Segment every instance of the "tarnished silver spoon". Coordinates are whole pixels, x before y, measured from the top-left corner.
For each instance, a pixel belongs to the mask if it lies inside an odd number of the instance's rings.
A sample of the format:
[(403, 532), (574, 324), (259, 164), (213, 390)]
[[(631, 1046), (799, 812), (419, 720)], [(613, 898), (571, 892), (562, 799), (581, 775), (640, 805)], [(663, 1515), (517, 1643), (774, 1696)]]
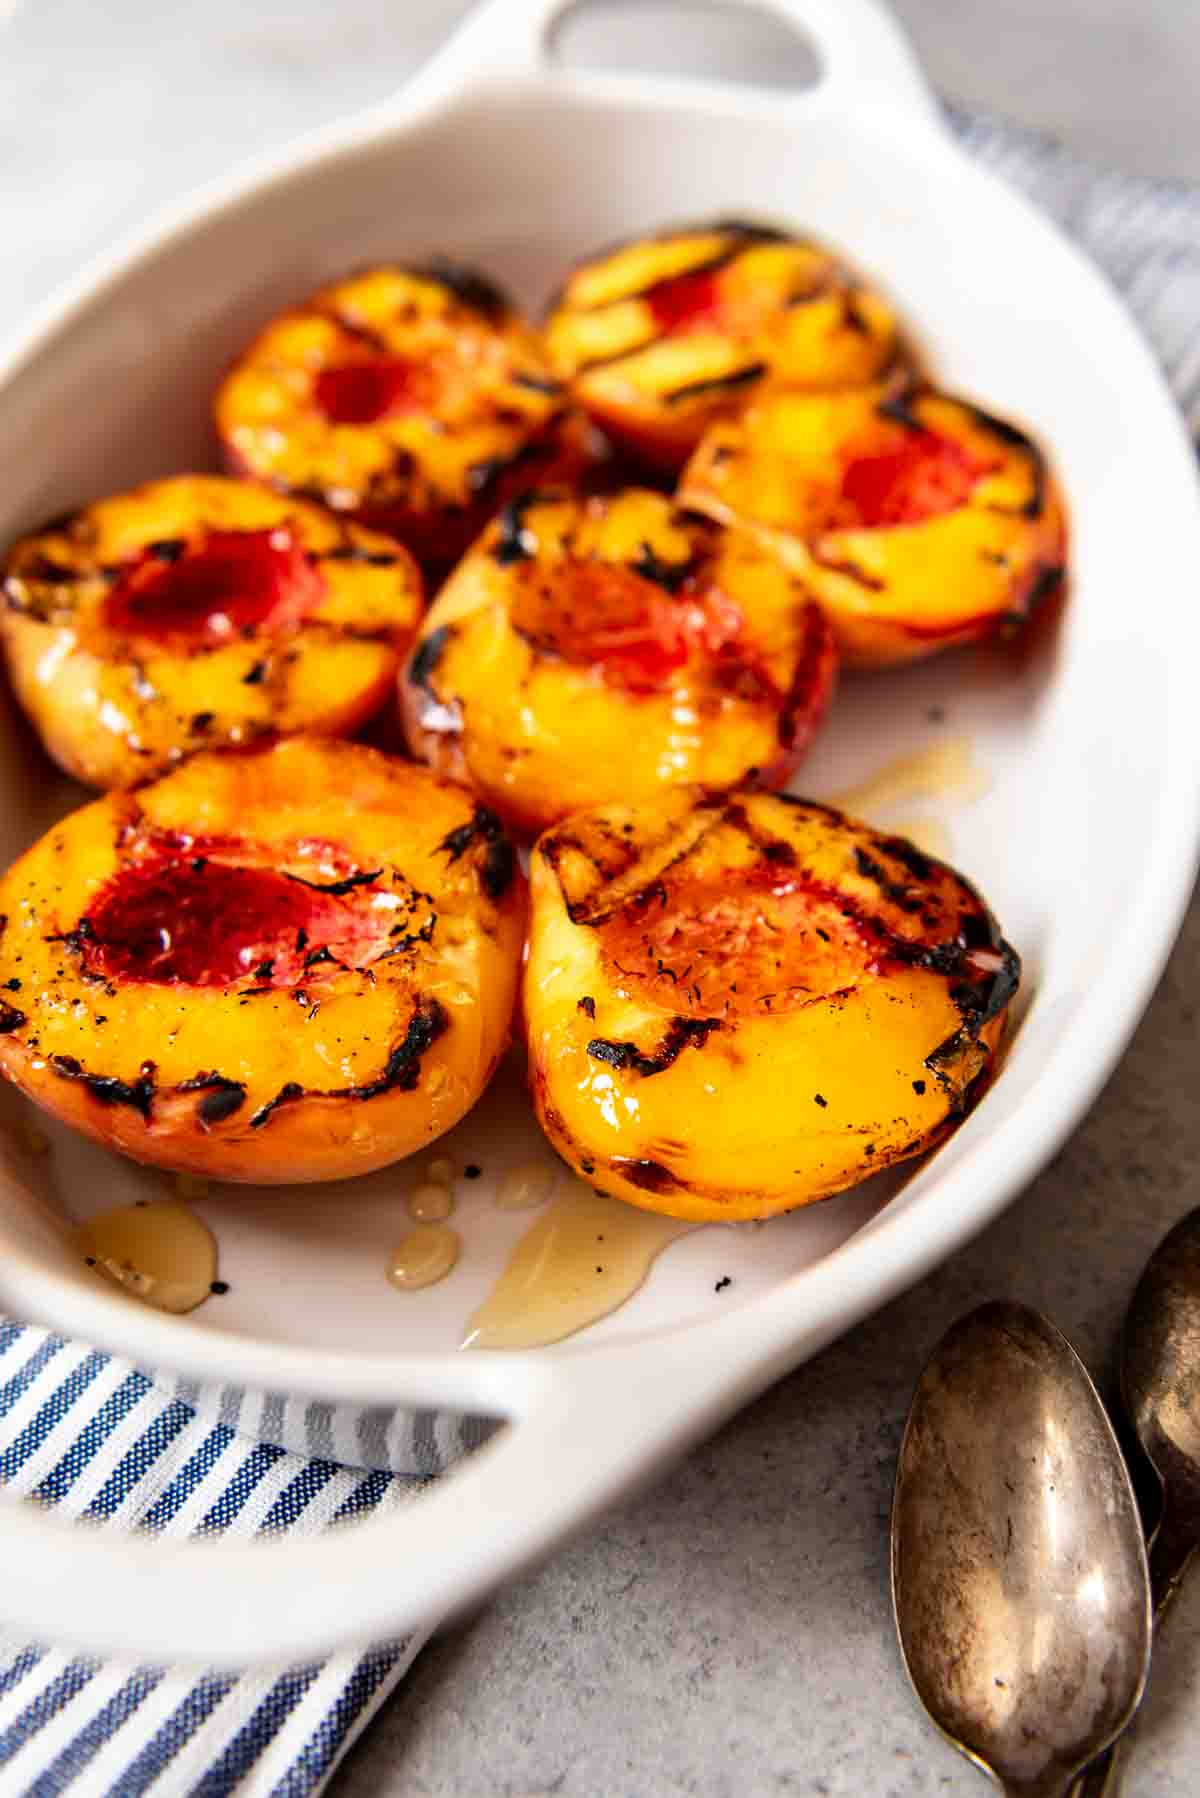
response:
[(1191, 1553), (1200, 1542), (1200, 1208), (1193, 1210), (1172, 1229), (1150, 1259), (1136, 1289), (1126, 1317), (1122, 1353), (1122, 1392), (1124, 1407), (1163, 1490), (1161, 1516), (1153, 1535), (1149, 1562), (1156, 1610), (1159, 1615), (1176, 1591)]
[(1012, 1302), (988, 1303), (952, 1327), (935, 1351), (917, 1386), (900, 1452), (892, 1517), (892, 1586), (897, 1627), (909, 1678), (932, 1720), (961, 1751), (995, 1777), (1009, 1798), (1064, 1798), (1080, 1769), (1121, 1732), (1137, 1708), (1148, 1670), (1151, 1633), (1150, 1587), (1142, 1530), (1127, 1470), (1099, 1396), (1066, 1339), (1038, 1313)]
[[(1159, 1507), (1150, 1529), (1150, 1573), (1156, 1624), (1179, 1587), (1189, 1559), (1200, 1542), (1200, 1210), (1192, 1210), (1168, 1233), (1147, 1263), (1127, 1311), (1123, 1334), (1121, 1380), (1123, 1406), (1159, 1485)], [(1115, 1753), (1111, 1751), (1089, 1770), (1080, 1790), (1080, 1798), (1100, 1798), (1114, 1790)]]

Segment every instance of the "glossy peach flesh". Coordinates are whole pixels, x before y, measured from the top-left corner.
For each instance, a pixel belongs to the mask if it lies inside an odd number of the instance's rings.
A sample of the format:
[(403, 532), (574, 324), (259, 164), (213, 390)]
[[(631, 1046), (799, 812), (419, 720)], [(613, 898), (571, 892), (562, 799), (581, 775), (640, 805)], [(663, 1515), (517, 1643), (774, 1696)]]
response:
[(174, 540), (150, 545), (122, 571), (105, 602), (104, 617), (109, 628), (120, 634), (164, 643), (217, 644), (240, 634), (275, 631), (298, 622), (323, 601), (327, 587), (322, 575), (285, 527), (255, 531), (213, 531), (189, 541)]
[(151, 845), (144, 856), (125, 865), (109, 882), (71, 935), (86, 975), (120, 981), (199, 986), (224, 986), (252, 976), (256, 985), (294, 985), (306, 968), (320, 961), (356, 967), (385, 949), (388, 922), (365, 908), (354, 886), (345, 897), (265, 867), (243, 866)]
[(852, 986), (880, 965), (880, 944), (839, 897), (756, 866), (712, 881), (662, 879), (598, 928), (606, 966), (614, 985), (653, 1005), (711, 1015), (757, 1017), (775, 1015)]
[(627, 566), (597, 560), (565, 563), (552, 584), (536, 572), (518, 585), (512, 610), (513, 625), (543, 649), (579, 666), (598, 666), (607, 681), (636, 690), (652, 690), (668, 683), (698, 650), (715, 656), (736, 642), (744, 620), (735, 603), (714, 590), (693, 594), (673, 595)]
[(916, 523), (946, 514), (966, 504), (976, 483), (995, 466), (954, 440), (925, 429), (909, 432), (903, 441), (893, 447), (850, 456), (843, 474), (835, 520), (837, 528), (881, 528)]
[(721, 327), (722, 309), (717, 270), (698, 270), (684, 273), (659, 283), (648, 291), (644, 297), (659, 331), (672, 335), (688, 330)]
[(404, 412), (426, 409), (434, 403), (435, 395), (430, 370), (421, 363), (401, 356), (380, 356), (326, 367), (317, 374), (313, 391), (316, 404), (330, 424), (367, 425)]

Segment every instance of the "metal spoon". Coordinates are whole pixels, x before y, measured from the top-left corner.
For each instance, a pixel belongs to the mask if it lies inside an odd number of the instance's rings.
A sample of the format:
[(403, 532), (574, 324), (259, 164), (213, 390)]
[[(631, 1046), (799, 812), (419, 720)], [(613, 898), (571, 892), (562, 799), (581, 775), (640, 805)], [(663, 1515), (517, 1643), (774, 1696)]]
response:
[(1136, 1289), (1126, 1317), (1122, 1353), (1122, 1393), (1124, 1406), (1161, 1487), (1162, 1514), (1152, 1537), (1150, 1563), (1156, 1613), (1159, 1617), (1177, 1590), (1190, 1555), (1200, 1541), (1200, 1207), (1174, 1226), (1150, 1259)]
[(931, 1718), (961, 1751), (996, 1778), (1010, 1798), (1064, 1798), (1078, 1771), (1125, 1728), (1140, 1700), (1149, 1665), (1151, 1613), (1147, 1559), (1133, 1491), (1115, 1436), (1089, 1376), (1064, 1337), (1037, 1312), (1003, 1301), (986, 1305), (955, 1324), (937, 1347), (917, 1386), (901, 1447), (892, 1517), (892, 1588), (897, 1627), (909, 1678)]
[[(1149, 1564), (1156, 1626), (1178, 1589), (1192, 1553), (1200, 1543), (1200, 1207), (1187, 1214), (1161, 1242), (1145, 1268), (1127, 1311), (1123, 1335), (1121, 1379), (1123, 1405), (1159, 1486), (1159, 1510), (1151, 1528)], [(1087, 1772), (1079, 1798), (1099, 1798), (1111, 1791), (1117, 1758), (1112, 1750)]]

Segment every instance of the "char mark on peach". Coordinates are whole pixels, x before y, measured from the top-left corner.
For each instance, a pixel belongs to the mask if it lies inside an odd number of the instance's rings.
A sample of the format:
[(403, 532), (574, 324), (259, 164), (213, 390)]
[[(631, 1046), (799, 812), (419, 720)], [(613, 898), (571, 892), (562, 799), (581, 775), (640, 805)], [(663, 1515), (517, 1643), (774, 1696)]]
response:
[(311, 890), (324, 893), (331, 896), (342, 896), (359, 887), (373, 884), (383, 873), (382, 867), (377, 869), (360, 871), (333, 882), (326, 883), (310, 881), (298, 875), (287, 873), (286, 878)]
[(702, 1047), (711, 1033), (721, 1030), (721, 1020), (713, 1018), (697, 1019), (677, 1016), (672, 1019), (656, 1049), (647, 1054), (636, 1043), (602, 1038), (592, 1038), (587, 1045), (588, 1056), (621, 1070), (632, 1071), (647, 1078), (663, 1072), (670, 1068), (689, 1044)]
[(609, 1163), (610, 1170), (634, 1185), (646, 1191), (662, 1194), (676, 1189), (677, 1182), (669, 1170), (659, 1162), (650, 1158), (611, 1157)]
[(491, 320), (502, 320), (511, 309), (508, 297), (498, 285), (476, 270), (444, 257), (436, 256), (423, 265), (410, 270), (416, 277), (436, 282), (466, 307)]
[(454, 634), (454, 628), (449, 625), (443, 625), (430, 633), (421, 643), (413, 655), (409, 671), (409, 680), (416, 686), (432, 692), (430, 680)]
[(497, 519), (498, 536), (492, 552), (495, 560), (501, 566), (509, 566), (520, 561), (532, 559), (537, 554), (537, 544), (525, 521), (525, 515), (528, 509), (545, 497), (533, 488), (513, 498), (502, 508)]
[(197, 1092), (201, 1094), (196, 1107), (197, 1119), (207, 1127), (223, 1121), (240, 1109), (246, 1098), (245, 1084), (213, 1071), (199, 1073), (181, 1084), (177, 1090), (184, 1092)]
[(60, 1078), (79, 1082), (100, 1103), (107, 1106), (124, 1105), (135, 1109), (148, 1123), (155, 1094), (155, 1065), (148, 1061), (143, 1063), (137, 1081), (127, 1082), (114, 1076), (103, 1076), (87, 1071), (75, 1057), (64, 1055), (51, 1055), (49, 1065)]
[(421, 1058), (429, 1048), (449, 1027), (449, 1017), (436, 998), (423, 997), (417, 1003), (403, 1039), (390, 1053), (383, 1071), (375, 1080), (340, 1089), (308, 1089), (296, 1082), (287, 1082), (273, 1098), (260, 1107), (249, 1120), (251, 1128), (263, 1128), (277, 1110), (302, 1098), (348, 1099), (365, 1101), (396, 1091), (409, 1092), (415, 1090), (420, 1076)]
[(758, 360), (719, 376), (706, 378), (682, 385), (663, 394), (664, 404), (676, 405), (694, 397), (700, 397), (708, 393), (737, 389), (762, 378), (767, 373), (767, 363)]
[(477, 805), (471, 819), (448, 834), (438, 846), (454, 863), (476, 843), (482, 844), (482, 854), (479, 858), (478, 869), (481, 884), (489, 899), (498, 900), (507, 891), (514, 877), (516, 865), (515, 852), (497, 815), (486, 806)]

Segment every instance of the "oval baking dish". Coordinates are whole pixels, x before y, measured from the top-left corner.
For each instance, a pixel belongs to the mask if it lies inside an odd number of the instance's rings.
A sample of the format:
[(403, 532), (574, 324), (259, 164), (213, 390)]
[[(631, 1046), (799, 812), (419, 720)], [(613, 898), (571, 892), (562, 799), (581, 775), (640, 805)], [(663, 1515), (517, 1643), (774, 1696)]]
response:
[[(458, 1353), (455, 1330), (504, 1251), (494, 1236), (441, 1293), (362, 1298), (354, 1252), (374, 1253), (380, 1208), (345, 1191), (335, 1230), (311, 1199), (221, 1205), (238, 1271), (228, 1309), (177, 1320), (133, 1304), (89, 1274), (69, 1247), (55, 1181), (6, 1149), (0, 1155), (0, 1307), (189, 1380), (341, 1406), (348, 1418), (400, 1407), (500, 1418), (509, 1426), (416, 1504), (314, 1542), (168, 1544), (69, 1529), (32, 1505), (0, 1500), (7, 1626), (142, 1660), (282, 1661), (387, 1636), (474, 1599), (931, 1267), (998, 1214), (1073, 1129), (1123, 1048), (1163, 966), (1192, 883), (1200, 815), (1200, 714), (1192, 691), (1200, 616), (1178, 593), (1200, 561), (1200, 516), (1190, 447), (1152, 359), (1107, 286), (1049, 224), (951, 146), (905, 44), (872, 0), (780, 0), (776, 9), (812, 36), (823, 68), (816, 86), (794, 96), (667, 78), (569, 72), (546, 49), (561, 0), (492, 0), (403, 96), (197, 198), (77, 283), (0, 358), (3, 540), (104, 492), (208, 462), (207, 399), (228, 361), (274, 311), (348, 268), (390, 256), (452, 250), (493, 271), (532, 307), (585, 251), (667, 220), (751, 213), (803, 227), (846, 253), (920, 329), (939, 382), (1021, 420), (1051, 451), (1072, 518), (1072, 592), (1060, 625), (1018, 654), (966, 654), (852, 683), (802, 775), (804, 792), (827, 798), (931, 737), (930, 713), (945, 707), (989, 780), (988, 792), (955, 823), (955, 859), (987, 893), (1026, 963), (1023, 997), (1001, 1075), (962, 1129), (887, 1200), (868, 1188), (756, 1230), (680, 1243), (626, 1311), (552, 1351)], [(29, 746), (10, 714), (0, 734), (0, 812), (6, 863), (62, 808), (62, 788), (29, 780)], [(460, 1129), (499, 1167), (532, 1130), (500, 1097)], [(134, 1178), (98, 1149), (65, 1150), (59, 1184), (129, 1196)], [(739, 1277), (717, 1300), (710, 1272), (726, 1241)]]

